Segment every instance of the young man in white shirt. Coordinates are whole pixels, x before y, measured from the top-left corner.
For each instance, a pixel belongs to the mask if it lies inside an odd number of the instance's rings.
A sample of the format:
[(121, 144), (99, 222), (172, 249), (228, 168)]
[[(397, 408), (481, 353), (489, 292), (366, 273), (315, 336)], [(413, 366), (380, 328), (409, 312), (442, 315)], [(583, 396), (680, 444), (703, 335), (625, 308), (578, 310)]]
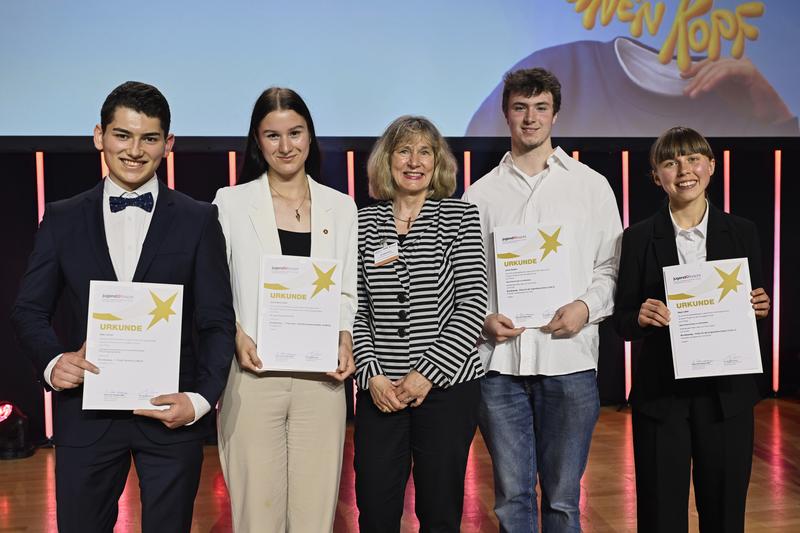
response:
[[(224, 387), (234, 351), (235, 322), (224, 238), (218, 221), (216, 207), (167, 188), (154, 174), (173, 145), (168, 102), (155, 87), (139, 82), (125, 82), (109, 94), (101, 110), (101, 123), (94, 128), (94, 141), (107, 163), (110, 174), (93, 188), (71, 198), (48, 203), (11, 317), (18, 339), (47, 388), (54, 391), (57, 525), (60, 532), (110, 532), (114, 528), (121, 496), (133, 458), (138, 473), (142, 506), (142, 532), (189, 531), (203, 457), (202, 444), (209, 429), (206, 424), (196, 424), (216, 403)], [(150, 402), (164, 410), (108, 411), (82, 409), (84, 372), (100, 373), (98, 367), (86, 358), (87, 311), (90, 280), (125, 281), (179, 284), (184, 286), (178, 392), (156, 396)], [(58, 337), (50, 322), (60, 300), (75, 327)], [(199, 341), (193, 344), (193, 327)]]
[[(561, 83), (549, 72), (539, 68), (510, 72), (505, 79), (502, 109), (511, 133), (511, 149), (496, 167), (465, 192), (464, 199), (479, 206), (490, 281), (489, 312), (483, 327), (484, 343), (478, 348), (487, 374), (482, 380), (481, 430), (493, 460), (495, 484), (495, 510), (503, 532), (539, 531), (535, 485), (539, 480), (542, 496), (542, 525), (544, 531), (580, 531), (580, 481), (585, 468), (593, 429), (600, 411), (596, 377), (598, 354), (598, 323), (612, 313), (620, 240), (622, 229), (615, 196), (605, 178), (552, 145), (551, 131), (560, 110)], [(575, 299), (564, 302), (547, 325), (537, 329), (516, 327), (510, 318), (498, 313), (494, 258), (493, 228), (511, 225), (561, 226), (559, 240), (570, 249), (570, 279)]]

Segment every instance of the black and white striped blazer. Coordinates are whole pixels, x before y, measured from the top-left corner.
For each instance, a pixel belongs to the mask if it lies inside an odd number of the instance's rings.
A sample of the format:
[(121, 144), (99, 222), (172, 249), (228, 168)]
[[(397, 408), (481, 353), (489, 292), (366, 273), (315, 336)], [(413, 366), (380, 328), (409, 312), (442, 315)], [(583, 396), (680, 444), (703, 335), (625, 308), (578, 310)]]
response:
[(419, 215), (399, 249), (399, 259), (382, 266), (374, 266), (374, 252), (386, 245), (398, 242), (391, 202), (384, 202), (359, 210), (358, 261), (358, 308), (354, 325), (354, 349), (357, 385), (363, 390), (367, 390), (370, 377), (382, 374), (393, 380), (401, 378), (414, 368), (441, 389), (480, 377), (485, 373), (475, 347), (486, 314), (487, 302), (487, 276), (477, 207), (456, 199), (426, 200)]

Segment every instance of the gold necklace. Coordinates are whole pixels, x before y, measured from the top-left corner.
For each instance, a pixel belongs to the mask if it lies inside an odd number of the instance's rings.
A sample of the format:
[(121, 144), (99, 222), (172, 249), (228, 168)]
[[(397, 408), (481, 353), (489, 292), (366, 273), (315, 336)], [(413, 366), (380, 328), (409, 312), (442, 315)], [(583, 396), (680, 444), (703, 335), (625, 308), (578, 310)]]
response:
[(394, 206), (392, 207), (393, 217), (398, 221), (407, 223), (406, 224), (406, 230), (410, 229), (412, 222), (415, 222), (419, 216), (419, 212), (416, 217), (402, 218), (396, 215), (394, 211)]
[[(301, 219), (300, 209), (304, 204), (308, 198), (310, 192), (309, 187), (307, 182), (306, 193), (298, 206), (294, 209), (295, 213), (295, 218), (299, 223)], [(270, 190), (288, 203), (291, 200), (280, 193), (268, 182)]]
[(410, 229), (411, 225), (412, 222), (416, 220), (416, 218), (410, 217), (407, 219), (402, 218), (397, 216), (393, 214), (394, 218), (399, 221), (401, 222), (405, 222), (406, 224), (406, 229)]

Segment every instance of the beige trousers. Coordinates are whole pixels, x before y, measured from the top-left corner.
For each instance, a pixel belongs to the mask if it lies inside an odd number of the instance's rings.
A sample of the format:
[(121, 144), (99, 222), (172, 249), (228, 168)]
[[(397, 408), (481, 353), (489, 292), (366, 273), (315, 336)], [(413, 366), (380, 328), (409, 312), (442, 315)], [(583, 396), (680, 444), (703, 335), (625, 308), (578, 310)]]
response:
[(269, 372), (259, 376), (241, 370), (234, 360), (220, 407), (218, 425), (219, 451), (222, 468), (230, 496), (234, 531), (239, 533), (260, 532), (270, 533), (275, 532), (320, 533), (332, 530), (337, 502), (342, 459), (346, 411), (343, 385), (329, 378), (316, 374)]

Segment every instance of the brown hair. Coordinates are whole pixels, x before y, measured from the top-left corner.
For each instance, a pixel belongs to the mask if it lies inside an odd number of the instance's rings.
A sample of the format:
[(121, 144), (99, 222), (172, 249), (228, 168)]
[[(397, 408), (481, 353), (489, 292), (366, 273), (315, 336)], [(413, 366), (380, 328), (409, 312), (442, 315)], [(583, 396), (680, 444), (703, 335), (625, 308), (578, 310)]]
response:
[(653, 173), (657, 172), (658, 165), (667, 160), (673, 159), (677, 157), (697, 153), (701, 154), (712, 160), (714, 159), (713, 152), (709, 143), (701, 134), (691, 128), (679, 126), (669, 129), (660, 136), (651, 147), (650, 152), (650, 160), (651, 168)]
[(504, 78), (504, 85), (502, 97), (502, 109), (504, 116), (507, 116), (507, 108), (510, 95), (515, 93), (524, 95), (526, 97), (535, 96), (540, 94), (549, 92), (552, 96), (553, 100), (553, 110), (554, 114), (559, 113), (561, 102), (561, 85), (556, 76), (546, 69), (540, 68), (532, 68), (530, 69), (524, 69), (508, 72)]

